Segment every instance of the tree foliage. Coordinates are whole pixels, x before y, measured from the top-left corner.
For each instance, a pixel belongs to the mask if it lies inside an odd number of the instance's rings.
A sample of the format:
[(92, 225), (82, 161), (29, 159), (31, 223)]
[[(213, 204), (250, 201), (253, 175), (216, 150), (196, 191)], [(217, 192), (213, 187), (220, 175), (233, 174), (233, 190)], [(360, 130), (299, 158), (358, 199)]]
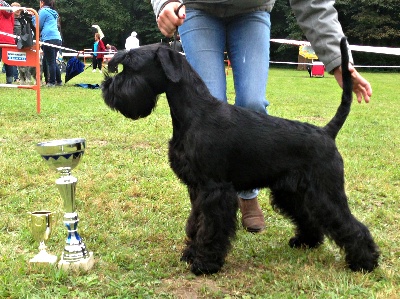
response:
[[(153, 11), (149, 0), (56, 0), (56, 9), (61, 17), (63, 41), (64, 46), (78, 50), (91, 47), (93, 43), (93, 33), (90, 27), (95, 24), (100, 26), (105, 35), (104, 41), (114, 45), (119, 49), (124, 48), (125, 39), (130, 35), (132, 31), (136, 31), (141, 44), (146, 44), (160, 41), (163, 37), (158, 29)], [(350, 43), (362, 45), (400, 47), (400, 9), (399, 0), (336, 0), (336, 7), (339, 13), (339, 18), (345, 33), (349, 38)], [(286, 38), (302, 40), (305, 38), (297, 24), (294, 16), (290, 9), (288, 0), (278, 0), (271, 15), (272, 26), (271, 31), (271, 38)], [(278, 59), (284, 57), (297, 57), (297, 48), (289, 46), (271, 45), (271, 59)], [(20, 5), (38, 9), (39, 1), (35, 0), (27, 0)], [(361, 58), (361, 62), (374, 60), (374, 54), (357, 55)], [(384, 60), (400, 62), (400, 58), (387, 56)]]
[(400, 6), (398, 0), (350, 0), (337, 0), (337, 7), (340, 13), (340, 20), (344, 28), (347, 35), (356, 43), (364, 45), (383, 46), (400, 47)]

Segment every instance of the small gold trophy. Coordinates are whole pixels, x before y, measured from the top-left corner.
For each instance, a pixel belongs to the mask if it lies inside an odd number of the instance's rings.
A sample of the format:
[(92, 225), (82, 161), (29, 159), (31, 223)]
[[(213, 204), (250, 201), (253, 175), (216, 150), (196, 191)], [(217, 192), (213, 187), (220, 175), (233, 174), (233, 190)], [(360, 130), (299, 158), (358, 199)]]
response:
[(65, 246), (58, 266), (65, 269), (80, 269), (87, 270), (91, 269), (94, 263), (93, 252), (89, 252), (86, 247), (77, 231), (79, 219), (76, 210), (75, 195), (77, 180), (78, 179), (71, 175), (71, 170), (77, 166), (84, 153), (86, 143), (84, 138), (78, 138), (74, 139), (70, 139), (56, 140), (38, 143), (36, 149), (48, 165), (59, 172), (60, 176), (56, 181), (57, 187), (63, 200), (64, 210), (65, 213), (63, 219), (64, 224), (67, 229), (68, 233)]
[(33, 263), (55, 264), (57, 261), (57, 256), (49, 254), (46, 250), (47, 246), (45, 245), (45, 241), (49, 239), (54, 223), (54, 215), (49, 211), (35, 211), (30, 213), (30, 229), (35, 240), (40, 243), (39, 248), (39, 253), (35, 256), (28, 262)]

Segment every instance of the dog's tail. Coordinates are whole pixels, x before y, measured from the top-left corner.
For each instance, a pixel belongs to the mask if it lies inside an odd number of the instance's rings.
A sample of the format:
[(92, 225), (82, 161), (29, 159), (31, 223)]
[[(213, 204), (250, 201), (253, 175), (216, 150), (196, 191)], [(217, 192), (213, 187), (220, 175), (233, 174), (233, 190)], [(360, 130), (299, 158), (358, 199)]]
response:
[(337, 110), (336, 114), (331, 120), (324, 128), (324, 129), (328, 135), (335, 139), (338, 133), (342, 127), (347, 118), (349, 114), (352, 101), (352, 79), (351, 74), (349, 70), (349, 57), (347, 44), (347, 40), (344, 36), (341, 40), (340, 45), (342, 61), (341, 63), (342, 73), (343, 89), (341, 103)]

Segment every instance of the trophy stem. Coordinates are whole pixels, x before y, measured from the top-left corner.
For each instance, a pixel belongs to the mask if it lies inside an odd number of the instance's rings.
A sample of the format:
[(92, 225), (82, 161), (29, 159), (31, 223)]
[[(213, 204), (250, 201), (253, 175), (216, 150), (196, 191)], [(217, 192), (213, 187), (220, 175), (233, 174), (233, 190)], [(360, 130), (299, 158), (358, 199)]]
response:
[(39, 251), (46, 251), (47, 247), (44, 242), (45, 241), (41, 241), (39, 245)]
[(82, 268), (85, 270), (89, 270), (93, 265), (93, 253), (89, 252), (88, 251), (78, 232), (78, 227), (79, 219), (76, 210), (75, 195), (77, 180), (76, 178), (64, 171), (63, 174), (60, 178), (55, 181), (63, 201), (65, 215), (64, 213), (63, 222), (68, 232), (64, 249), (59, 264), (60, 267), (67, 269), (71, 267), (76, 268)]

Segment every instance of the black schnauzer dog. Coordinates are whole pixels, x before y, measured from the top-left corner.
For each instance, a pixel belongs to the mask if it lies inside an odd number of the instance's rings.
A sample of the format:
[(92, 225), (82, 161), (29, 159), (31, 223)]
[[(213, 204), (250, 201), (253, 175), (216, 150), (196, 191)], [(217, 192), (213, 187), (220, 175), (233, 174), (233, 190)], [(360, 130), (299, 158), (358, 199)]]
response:
[(106, 74), (102, 86), (102, 94), (106, 104), (111, 108), (134, 120), (149, 115), (155, 107), (160, 94), (165, 92), (169, 104), (173, 127), (173, 133), (169, 145), (169, 158), (171, 167), (182, 182), (187, 185), (192, 209), (186, 225), (187, 242), (181, 259), (189, 263), (191, 271), (196, 275), (215, 273), (222, 267), (237, 229), (238, 191), (267, 187), (271, 190), (273, 206), (289, 218), (296, 227), (296, 232), (289, 242), (290, 247), (314, 248), (322, 244), (325, 234), (344, 250), (348, 267), (354, 271), (371, 271), (378, 266), (379, 250), (366, 226), (360, 222), (351, 214), (344, 188), (344, 170), (342, 158), (335, 144), (335, 138), (349, 114), (352, 100), (352, 81), (348, 66), (347, 43), (345, 37), (341, 42), (343, 78), (343, 91), (341, 103), (334, 117), (322, 128), (309, 124), (275, 117), (224, 103), (213, 97), (202, 80), (182, 55), (161, 44), (148, 45), (125, 52), (120, 52), (108, 63), (111, 68), (123, 63), (123, 71), (113, 77)]

